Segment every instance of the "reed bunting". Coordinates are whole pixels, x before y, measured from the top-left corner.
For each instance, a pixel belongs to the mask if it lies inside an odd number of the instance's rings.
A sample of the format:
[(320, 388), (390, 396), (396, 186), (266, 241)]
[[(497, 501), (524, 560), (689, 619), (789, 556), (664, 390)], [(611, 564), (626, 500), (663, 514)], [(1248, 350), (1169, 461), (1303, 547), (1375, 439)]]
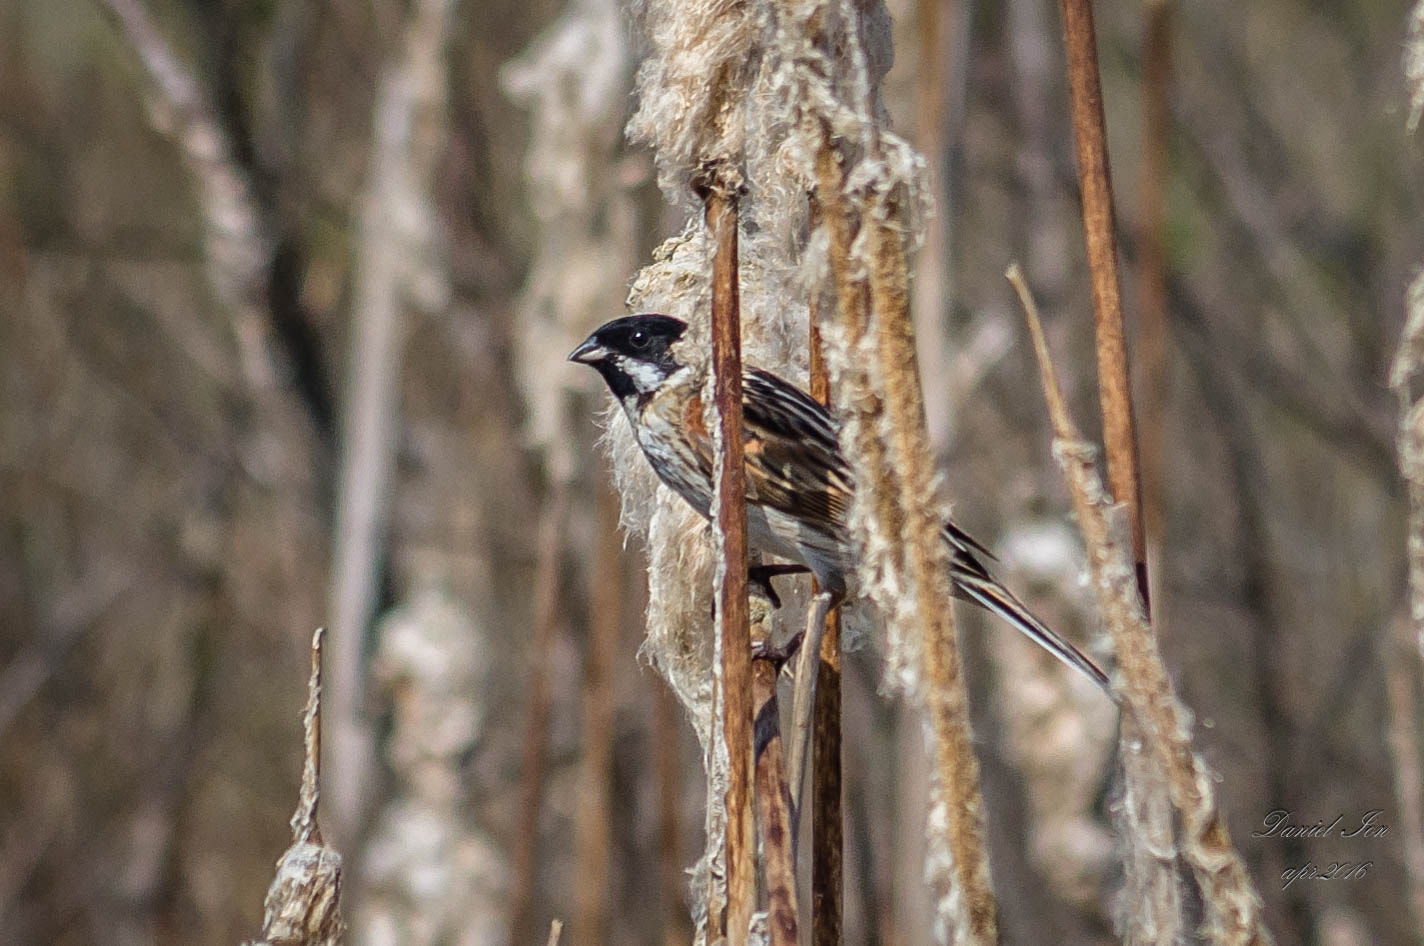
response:
[[(839, 446), (836, 422), (826, 408), (792, 384), (767, 371), (744, 366), (743, 410), (748, 536), (750, 547), (808, 568), (827, 593), (817, 610), (821, 616), (846, 594), (855, 572), (856, 551), (847, 520), (856, 482)], [(714, 485), (714, 443), (705, 422), (702, 395), (707, 368), (682, 364), (671, 349), (686, 331), (686, 323), (666, 315), (642, 314), (612, 320), (594, 331), (568, 358), (598, 370), (624, 411), (638, 444), (660, 479), (705, 517), (710, 517)], [(1107, 676), (1091, 659), (1032, 615), (1025, 606), (990, 574), (980, 557), (994, 558), (987, 549), (949, 521), (941, 532), (950, 553), (950, 575), (954, 593), (999, 615), (1035, 642), (1110, 693)]]

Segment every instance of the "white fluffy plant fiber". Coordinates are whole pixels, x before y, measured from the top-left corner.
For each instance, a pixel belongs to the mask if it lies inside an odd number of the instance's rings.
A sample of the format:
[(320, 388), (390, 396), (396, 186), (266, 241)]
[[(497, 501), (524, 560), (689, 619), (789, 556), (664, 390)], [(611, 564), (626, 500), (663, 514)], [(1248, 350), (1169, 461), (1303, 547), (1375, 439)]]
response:
[(663, 189), (671, 194), (684, 195), (690, 173), (707, 164), (722, 161), (739, 168), (746, 150), (747, 100), (761, 51), (759, 15), (761, 4), (744, 0), (635, 0), (629, 6), (650, 47), (636, 78), (639, 106), (626, 131), (630, 140), (647, 142), (655, 148)]
[[(649, 572), (648, 634), (642, 652), (666, 678), (690, 713), (704, 748), (712, 731), (711, 705), (714, 664), (712, 610), (716, 561), (710, 526), (679, 497), (659, 483), (634, 440), (620, 409), (611, 402), (607, 410), (605, 439), (621, 499), (624, 528), (645, 541)], [(681, 234), (668, 240), (654, 254), (654, 262), (639, 272), (627, 299), (630, 311), (663, 313), (687, 321), (690, 331), (678, 348), (679, 356), (690, 363), (708, 358), (712, 240), (698, 219)], [(765, 262), (778, 256), (766, 239), (754, 237), (743, 240), (742, 270), (743, 356), (746, 363), (768, 367), (804, 385), (804, 328), (807, 317), (805, 303), (787, 302), (784, 289), (791, 262), (770, 271)]]
[[(914, 247), (922, 238), (929, 199), (924, 158), (890, 130), (879, 88), (894, 59), (889, 17), (881, 0), (785, 0), (777, 4), (771, 71), (768, 126), (787, 130), (773, 157), (787, 178), (809, 182), (816, 180), (815, 162), (828, 134), (838, 141), (845, 159), (843, 192), (819, 195), (826, 205), (845, 199), (862, 214), (863, 226), (850, 248), (852, 277), (863, 284), (870, 266), (867, 232), (872, 221), (892, 221)], [(878, 516), (865, 490), (859, 490), (851, 512), (852, 533), (860, 549), (859, 592), (884, 618), (888, 631), (885, 680), (896, 690), (910, 695), (918, 685), (917, 630), (920, 624), (899, 553), (904, 538)], [(843, 424), (841, 444), (860, 484), (880, 475), (863, 448), (869, 438), (886, 441), (885, 419), (876, 392), (884, 390), (872, 333), (854, 344), (832, 320), (822, 330), (835, 410)], [(799, 267), (805, 293), (823, 293), (829, 278), (829, 239), (824, 222), (809, 238)], [(893, 194), (899, 210), (889, 206)]]
[[(930, 495), (917, 495), (908, 506), (898, 470), (908, 469), (916, 438), (895, 433), (880, 392), (888, 391), (880, 345), (887, 344), (876, 320), (892, 316), (896, 286), (881, 284), (864, 336), (854, 339), (848, 309), (823, 332), (835, 409), (842, 419), (841, 443), (860, 487), (851, 508), (851, 530), (860, 551), (859, 592), (874, 605), (887, 624), (885, 682), (922, 708), (927, 743), (946, 742), (931, 776), (925, 876), (934, 897), (936, 941), (970, 942), (992, 935), (992, 919), (983, 926), (986, 904), (992, 918), (992, 890), (985, 869), (980, 816), (963, 817), (959, 806), (981, 804), (977, 792), (945, 783), (948, 778), (975, 778), (972, 758), (954, 738), (955, 725), (932, 725), (932, 708), (956, 697), (941, 691), (935, 704), (921, 676), (930, 617), (919, 610), (931, 596), (915, 586), (903, 528), (930, 514), (942, 521), (948, 510), (936, 499), (938, 480), (928, 483)], [(813, 278), (833, 270), (842, 304), (867, 290), (874, 270), (886, 278), (883, 234), (898, 234), (902, 245), (893, 252), (907, 253), (922, 241), (929, 197), (923, 157), (888, 130), (879, 87), (893, 55), (887, 20), (880, 2), (786, 0), (777, 33), (778, 83), (787, 113), (781, 122), (795, 130), (785, 150), (802, 161), (802, 173), (819, 181), (823, 226), (809, 244), (817, 252), (842, 253), (835, 266), (812, 259), (804, 271)], [(846, 213), (859, 221), (859, 231), (848, 246), (829, 223)], [(970, 861), (956, 866), (955, 843)], [(834, 147), (842, 164), (823, 160)]]
[[(678, 354), (685, 360), (708, 358), (712, 245), (689, 185), (699, 179), (745, 189), (740, 208), (740, 286), (744, 360), (806, 385), (807, 301), (828, 289), (827, 238), (811, 231), (807, 197), (816, 184), (816, 158), (827, 130), (842, 143), (846, 159), (845, 194), (866, 218), (893, 219), (917, 241), (924, 205), (924, 160), (887, 130), (878, 87), (892, 60), (889, 19), (881, 0), (643, 0), (632, 7), (646, 43), (647, 57), (637, 73), (638, 108), (628, 127), (629, 138), (655, 147), (660, 184), (671, 201), (692, 211), (684, 232), (666, 242), (634, 282), (628, 301), (630, 311), (657, 311), (683, 319), (692, 327)], [(710, 528), (670, 491), (658, 485), (615, 407), (608, 419), (607, 440), (622, 501), (624, 526), (646, 544), (649, 572), (648, 633), (643, 652), (668, 680), (693, 718), (708, 764), (708, 850), (694, 877), (694, 902), (704, 902), (710, 878), (720, 876), (725, 760), (715, 754), (720, 721), (713, 700), (720, 662), (711, 611), (718, 563)], [(865, 370), (876, 361), (832, 336), (829, 355), (840, 411), (851, 426), (842, 442), (861, 479), (872, 475), (857, 446), (857, 437), (883, 438), (879, 411), (869, 408), (876, 382)], [(902, 538), (860, 507), (853, 526), (865, 553), (859, 583), (898, 629), (917, 623), (906, 611), (903, 563), (892, 553)], [(903, 634), (891, 634), (892, 680), (911, 687), (915, 661)], [(869, 250), (858, 241), (851, 266), (863, 281)], [(698, 915), (699, 937), (705, 936), (704, 918)]]
[[(687, 362), (709, 358), (710, 284), (714, 247), (689, 185), (711, 173), (713, 184), (733, 189), (746, 184), (740, 207), (740, 286), (743, 359), (803, 383), (807, 309), (797, 288), (799, 245), (805, 231), (805, 182), (775, 168), (775, 121), (766, 114), (772, 76), (764, 61), (772, 4), (734, 0), (645, 0), (632, 7), (648, 48), (637, 78), (638, 108), (627, 129), (628, 137), (654, 147), (661, 186), (671, 202), (691, 211), (684, 232), (666, 241), (636, 278), (628, 297), (629, 311), (666, 313), (684, 320), (691, 328), (678, 353)], [(649, 600), (644, 655), (666, 678), (694, 721), (707, 769), (707, 848), (691, 879), (698, 942), (706, 942), (706, 903), (722, 887), (725, 820), (726, 758), (718, 737), (722, 723), (713, 697), (721, 659), (711, 616), (718, 565), (712, 531), (682, 500), (657, 483), (614, 407), (607, 436), (627, 529), (644, 540), (648, 558)], [(715, 418), (707, 417), (708, 429), (717, 430)]]
[[(679, 497), (657, 481), (635, 441), (619, 407), (608, 406), (605, 438), (621, 500), (624, 527), (641, 539), (647, 553), (649, 598), (643, 655), (663, 675), (688, 712), (702, 746), (707, 774), (707, 848), (692, 877), (694, 913), (700, 942), (705, 936), (705, 908), (710, 874), (721, 878), (725, 822), (726, 758), (719, 739), (720, 716), (714, 704), (714, 685), (721, 666), (712, 616), (718, 564), (711, 527)], [(698, 216), (681, 234), (668, 240), (654, 253), (654, 262), (638, 273), (628, 298), (629, 310), (661, 312), (687, 321), (689, 334), (678, 346), (679, 356), (689, 362), (708, 358), (712, 241)], [(793, 269), (764, 237), (744, 239), (741, 270), (744, 360), (766, 366), (804, 383), (804, 368), (789, 359), (807, 317), (804, 304), (787, 304), (781, 290)]]

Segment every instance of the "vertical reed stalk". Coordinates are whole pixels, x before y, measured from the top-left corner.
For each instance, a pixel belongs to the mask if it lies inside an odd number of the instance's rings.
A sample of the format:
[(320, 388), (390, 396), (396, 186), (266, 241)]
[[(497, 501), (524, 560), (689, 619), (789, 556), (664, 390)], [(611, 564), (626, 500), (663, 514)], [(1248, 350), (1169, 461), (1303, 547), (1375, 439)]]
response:
[[(830, 239), (830, 264), (838, 302), (837, 315), (847, 346), (856, 353), (873, 341), (882, 396), (873, 394), (867, 365), (849, 365), (848, 383), (853, 423), (848, 424), (849, 449), (873, 475), (860, 477), (859, 490), (865, 490), (877, 533), (896, 538), (883, 544), (884, 567), (909, 588), (910, 600), (902, 602), (919, 628), (916, 698), (934, 745), (936, 813), (929, 829), (939, 843), (930, 845), (948, 868), (947, 888), (956, 941), (979, 944), (996, 941), (996, 906), (988, 872), (977, 764), (972, 752), (949, 593), (947, 552), (941, 539), (932, 472), (909, 313), (908, 272), (896, 206), (892, 200), (876, 210), (883, 218), (859, 219), (860, 226), (869, 228), (869, 278), (861, 283), (852, 262), (855, 216), (844, 193), (845, 179), (830, 127), (823, 122), (821, 146), (817, 155), (818, 198)], [(888, 430), (888, 445), (880, 439), (881, 430)]]
[(611, 836), (612, 755), (616, 706), (615, 665), (622, 622), (622, 545), (618, 532), (618, 499), (605, 487), (600, 487), (596, 494), (597, 531), (600, 541), (590, 579), (590, 633), (586, 652), (583, 709), (583, 743), (580, 778), (582, 784), (576, 816), (575, 847), (576, 876), (572, 943), (576, 946), (597, 946), (608, 941), (608, 918)]
[(943, 802), (945, 839), (951, 854), (954, 885), (961, 900), (961, 938), (964, 942), (989, 944), (997, 941), (996, 902), (990, 881), (977, 760), (973, 752), (950, 593), (948, 552), (941, 537), (942, 525), (934, 499), (934, 472), (928, 440), (910, 316), (907, 256), (899, 228), (890, 223), (898, 217), (894, 201), (887, 203), (887, 220), (872, 223), (869, 280), (892, 456), (900, 474), (900, 506), (907, 520), (908, 571), (922, 635), (920, 654), (924, 708), (927, 724), (933, 735), (937, 788)]
[(758, 659), (751, 664), (754, 710), (754, 748), (757, 822), (760, 835), (768, 902), (768, 928), (772, 946), (796, 946), (798, 939), (798, 908), (790, 794), (787, 783), (776, 693), (778, 670), (772, 660)]
[(953, 91), (950, 79), (953, 9), (955, 0), (916, 0), (915, 9), (918, 36), (915, 141), (929, 162), (929, 185), (938, 211), (927, 221), (914, 284), (914, 306), (919, 315), (918, 354), (926, 390), (927, 416), (932, 445), (943, 447), (947, 442), (950, 428), (949, 407), (952, 375), (947, 362), (948, 291), (951, 279), (950, 252), (949, 180), (950, 159), (948, 114)]
[(1118, 269), (1114, 211), (1091, 0), (1060, 0), (1067, 58), (1071, 112), (1074, 127), (1084, 230), (1091, 277), (1100, 392), (1109, 482), (1114, 497), (1127, 506), (1139, 594), (1146, 606), (1148, 591), (1140, 481)]
[(685, 946), (693, 939), (685, 907), (686, 884), (680, 839), (681, 778), (679, 744), (679, 728), (682, 724), (680, 706), (669, 687), (655, 684), (653, 698), (655, 702), (653, 726), (658, 787), (658, 830), (659, 868), (663, 923), (663, 946)]
[[(825, 634), (822, 640), (813, 721), (811, 812), (812, 859), (811, 864), (811, 921), (813, 946), (839, 946), (842, 938), (843, 871), (842, 748), (841, 667), (840, 617), (838, 608), (828, 613)], [(823, 404), (829, 403), (829, 385), (819, 328), (819, 300), (813, 295), (810, 307), (809, 335), (810, 394)], [(812, 596), (820, 591), (813, 581)]]
[(520, 802), (519, 823), (513, 845), (510, 896), (510, 943), (528, 942), (535, 934), (532, 919), (545, 758), (547, 746), (551, 697), (548, 673), (558, 620), (558, 571), (568, 503), (567, 485), (556, 483), (540, 524), (534, 582), (535, 593), (532, 656), (528, 686), (529, 700), (523, 741), (519, 792)]
[(245, 946), (281, 946), (288, 943), (304, 946), (337, 946), (344, 940), (345, 924), (340, 911), (342, 860), (339, 854), (324, 843), (317, 820), (320, 788), (321, 714), (322, 678), (321, 674), (323, 629), (317, 628), (312, 639), (308, 699), (303, 713), (304, 763), (297, 808), (291, 820), (293, 842), (277, 862), (277, 869), (265, 899), (263, 930), (260, 940), (250, 941)]
[[(1169, 171), (1169, 154), (1170, 0), (1145, 0), (1147, 24), (1143, 42), (1143, 141), (1139, 281), (1141, 289), (1140, 345), (1144, 398), (1143, 406), (1142, 457), (1143, 531), (1159, 546), (1163, 535), (1166, 503), (1165, 486), (1166, 341), (1168, 313), (1166, 249), (1166, 190)], [(1160, 588), (1151, 596), (1161, 614)]]
[[(1420, 657), (1424, 657), (1424, 400), (1415, 394), (1424, 365), (1424, 273), (1412, 281), (1406, 296), (1406, 321), (1391, 372), (1390, 384), (1401, 401), (1397, 442), (1399, 469), (1407, 485), (1408, 515), (1406, 554), (1410, 587), (1408, 634), (1412, 639), (1415, 672), (1397, 683), (1390, 676), (1392, 714), (1395, 718), (1393, 729), (1401, 734), (1395, 738), (1396, 791), (1403, 797), (1412, 797), (1414, 804), (1401, 804), (1401, 817), (1405, 820), (1404, 835), (1405, 858), (1414, 903), (1424, 923), (1424, 825), (1419, 812), (1418, 795), (1420, 777), (1416, 743), (1409, 732), (1414, 729), (1413, 680), (1417, 678)], [(1419, 77), (1424, 77), (1424, 50), (1416, 47), (1424, 47), (1424, 4), (1414, 11), (1419, 33), (1409, 49), (1418, 56)], [(1424, 82), (1416, 91), (1424, 101)]]
[[(846, 341), (853, 350), (859, 349), (870, 333), (870, 307), (866, 284), (856, 276), (851, 247), (856, 235), (856, 219), (851, 213), (844, 198), (845, 173), (834, 143), (834, 135), (828, 123), (823, 123), (821, 145), (816, 158), (818, 201), (830, 239), (830, 267), (837, 301), (836, 316), (846, 335)], [(866, 423), (866, 433), (855, 446), (866, 456), (868, 464), (886, 474), (856, 488), (870, 490), (872, 507), (881, 518), (883, 528), (894, 535), (903, 533), (903, 521), (894, 497), (898, 488), (896, 472), (887, 461), (883, 443), (873, 433), (873, 423)], [(898, 570), (903, 568), (903, 551), (896, 545), (887, 550), (891, 566)], [(864, 371), (864, 366), (856, 365), (855, 370)], [(868, 415), (863, 420), (873, 421)]]
[(1418, 663), (1416, 646), (1409, 633), (1409, 622), (1400, 621), (1390, 640), (1390, 657), (1386, 662), (1387, 703), (1389, 714), (1388, 734), (1394, 770), (1395, 792), (1401, 826), (1405, 870), (1410, 903), (1416, 925), (1424, 924), (1424, 810), (1421, 806), (1421, 788), (1424, 784), (1419, 755), (1418, 702), (1416, 694)]
[(729, 946), (743, 946), (747, 940), (749, 924), (756, 904), (756, 872), (752, 801), (752, 706), (747, 585), (748, 557), (741, 402), (742, 395), (738, 260), (738, 218), (736, 188), (725, 173), (702, 186), (707, 226), (715, 241), (712, 287), (712, 360), (718, 433), (718, 463), (716, 473), (716, 538), (721, 550), (716, 603), (721, 650), (723, 732), (728, 760), (726, 855), (725, 861), (727, 894), (725, 933)]

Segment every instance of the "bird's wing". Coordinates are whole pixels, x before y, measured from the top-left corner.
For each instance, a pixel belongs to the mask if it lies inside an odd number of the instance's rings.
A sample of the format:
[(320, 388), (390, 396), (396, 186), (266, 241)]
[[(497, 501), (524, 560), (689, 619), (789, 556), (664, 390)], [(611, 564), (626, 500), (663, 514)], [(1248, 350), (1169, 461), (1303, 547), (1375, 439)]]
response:
[(845, 532), (854, 480), (839, 448), (835, 425), (825, 408), (796, 387), (769, 372), (749, 368), (743, 377), (743, 416), (749, 497), (833, 536)]

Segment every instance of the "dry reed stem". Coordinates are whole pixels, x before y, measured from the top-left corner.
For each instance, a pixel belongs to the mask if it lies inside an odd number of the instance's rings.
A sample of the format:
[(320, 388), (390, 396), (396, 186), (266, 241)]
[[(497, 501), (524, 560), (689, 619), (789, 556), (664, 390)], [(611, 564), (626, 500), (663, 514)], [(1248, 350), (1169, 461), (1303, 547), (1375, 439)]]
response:
[[(838, 607), (829, 613), (821, 648), (813, 722), (811, 806), (811, 939), (813, 946), (839, 946), (842, 937), (844, 831), (842, 801), (842, 737), (840, 616)], [(818, 298), (813, 293), (809, 315), (809, 391), (822, 404), (829, 403), (829, 384), (820, 335)], [(812, 596), (820, 592), (813, 580)], [(813, 205), (813, 223), (818, 215)]]
[(930, 186), (937, 211), (927, 222), (914, 280), (914, 309), (920, 315), (919, 356), (926, 393), (927, 421), (931, 443), (939, 450), (947, 445), (951, 428), (950, 407), (954, 374), (949, 368), (949, 351), (944, 342), (949, 309), (951, 275), (950, 230), (954, 222), (948, 212), (950, 183), (949, 112), (954, 91), (951, 75), (953, 24), (959, 5), (944, 0), (917, 0), (913, 8), (918, 36), (915, 91), (915, 140), (930, 162)]
[(1099, 380), (1109, 481), (1113, 496), (1126, 505), (1130, 523), (1132, 549), (1139, 591), (1146, 604), (1148, 591), (1140, 482), (1118, 270), (1114, 211), (1091, 0), (1060, 0), (1067, 58), (1071, 111), (1074, 128), (1084, 230), (1091, 278)]
[(772, 946), (796, 946), (798, 939), (797, 888), (791, 800), (787, 782), (776, 692), (778, 669), (771, 660), (757, 659), (751, 665), (754, 709), (754, 747), (757, 823), (760, 837), (768, 904), (767, 924)]
[[(1413, 687), (1424, 655), (1424, 399), (1414, 394), (1424, 365), (1424, 272), (1410, 284), (1406, 300), (1406, 321), (1391, 372), (1390, 383), (1400, 401), (1400, 414), (1397, 444), (1400, 471), (1406, 482), (1409, 502), (1407, 556), (1410, 589), (1409, 604), (1409, 626), (1415, 658), (1411, 663), (1415, 672), (1402, 680), (1389, 679), (1395, 755), (1396, 791), (1402, 799), (1401, 814), (1405, 821), (1403, 846), (1417, 920), (1424, 923), (1424, 823), (1418, 805), (1420, 786), (1417, 740), (1404, 734), (1415, 728), (1416, 712)], [(1415, 12), (1424, 23), (1424, 0)], [(1411, 40), (1424, 47), (1424, 33)], [(1424, 49), (1419, 54), (1424, 64)]]
[(1389, 726), (1388, 733), (1395, 778), (1395, 793), (1398, 803), (1409, 900), (1416, 925), (1424, 924), (1424, 811), (1421, 807), (1421, 789), (1424, 785), (1419, 755), (1418, 704), (1416, 693), (1419, 661), (1412, 658), (1416, 651), (1405, 630), (1407, 622), (1400, 622), (1400, 633), (1392, 635), (1390, 659), (1385, 662)]
[(723, 173), (721, 177), (708, 177), (703, 186), (706, 223), (715, 240), (712, 283), (712, 368), (717, 425), (716, 434), (715, 537), (718, 548), (717, 620), (720, 643), (723, 731), (728, 761), (728, 780), (725, 798), (727, 821), (725, 848), (726, 916), (724, 931), (730, 946), (745, 945), (756, 902), (756, 873), (752, 802), (752, 703), (750, 665), (750, 636), (747, 591), (748, 552), (742, 429), (741, 340), (738, 268), (738, 219), (735, 175)]
[(680, 838), (681, 762), (678, 749), (681, 708), (670, 687), (654, 684), (655, 707), (653, 720), (658, 794), (658, 834), (659, 870), (662, 906), (664, 946), (685, 946), (693, 939), (685, 908), (686, 878), (683, 868)]
[(899, 472), (900, 506), (906, 516), (909, 574), (923, 639), (920, 644), (922, 698), (928, 727), (934, 736), (935, 785), (945, 809), (945, 827), (955, 886), (964, 907), (957, 942), (991, 943), (997, 940), (996, 903), (990, 880), (977, 759), (974, 755), (951, 601), (948, 552), (942, 537), (943, 523), (935, 500), (935, 477), (928, 439), (910, 315), (907, 256), (900, 232), (890, 221), (897, 217), (892, 201), (886, 219), (872, 222), (870, 284), (892, 459)]
[(340, 946), (346, 930), (340, 912), (341, 856), (323, 843), (316, 817), (320, 798), (320, 764), (321, 660), (324, 629), (318, 628), (312, 638), (308, 699), (303, 713), (304, 761), (298, 806), (291, 820), (294, 841), (278, 861), (276, 874), (266, 896), (262, 937), (247, 946)]
[(597, 946), (607, 941), (612, 839), (612, 762), (616, 701), (615, 668), (622, 621), (622, 545), (618, 532), (618, 499), (605, 487), (599, 486), (595, 500), (599, 543), (589, 581), (591, 590), (589, 636), (584, 666), (583, 733), (579, 797), (575, 831), (574, 946)]
[(528, 942), (534, 935), (532, 920), (542, 794), (549, 725), (551, 694), (548, 673), (558, 625), (558, 574), (568, 507), (567, 484), (556, 482), (540, 523), (534, 582), (535, 592), (528, 707), (522, 751), (519, 792), (519, 823), (513, 843), (509, 903), (509, 939), (511, 943)]
[[(870, 310), (867, 284), (857, 276), (853, 263), (852, 246), (856, 236), (855, 220), (844, 200), (845, 175), (829, 123), (823, 123), (821, 145), (816, 157), (818, 200), (830, 239), (829, 262), (837, 301), (836, 317), (846, 336), (847, 346), (853, 351), (860, 351), (870, 334)], [(857, 398), (841, 410), (843, 422), (847, 422), (842, 435), (852, 439), (853, 453), (865, 458), (867, 467), (884, 471), (884, 475), (857, 486), (858, 490), (867, 490), (871, 498), (868, 504), (888, 534), (903, 534), (902, 516), (895, 499), (898, 488), (896, 471), (887, 461), (883, 444), (877, 436), (883, 404), (876, 398)], [(842, 386), (857, 391), (869, 390), (870, 383), (865, 364), (853, 363), (847, 367), (856, 377), (841, 379)], [(897, 544), (886, 550), (889, 566), (897, 572), (904, 570), (903, 551)]]
[(1407, 483), (1409, 499), (1408, 558), (1410, 585), (1410, 616), (1420, 654), (1424, 658), (1424, 398), (1416, 397), (1412, 389), (1424, 368), (1424, 272), (1410, 284), (1406, 304), (1406, 321), (1399, 348), (1392, 367), (1390, 382), (1400, 401), (1400, 415), (1397, 443), (1400, 469)]
[(1406, 124), (1407, 130), (1412, 134), (1417, 128), (1421, 117), (1424, 113), (1424, 0), (1420, 0), (1414, 4), (1410, 14), (1402, 65), (1410, 97), (1410, 108)]
[[(1141, 740), (1165, 780), (1172, 804), (1179, 815), (1179, 849), (1199, 888), (1204, 913), (1203, 932), (1211, 941), (1226, 944), (1263, 944), (1271, 941), (1261, 919), (1261, 905), (1214, 801), (1211, 774), (1191, 746), (1191, 713), (1180, 704), (1173, 690), (1142, 606), (1132, 561), (1113, 527), (1113, 507), (1095, 470), (1095, 448), (1083, 441), (1068, 413), (1034, 303), (1016, 263), (1005, 273), (1024, 305), (1055, 434), (1054, 451), (1072, 496), (1076, 516), (1089, 550), (1089, 571), (1101, 615), (1111, 633), (1120, 674), (1114, 685), (1141, 734)], [(1145, 747), (1124, 739), (1123, 753), (1138, 753)]]
[[(1165, 530), (1166, 491), (1165, 476), (1165, 440), (1167, 390), (1166, 357), (1168, 308), (1166, 247), (1166, 191), (1169, 172), (1169, 105), (1171, 0), (1145, 0), (1147, 22), (1143, 42), (1143, 138), (1139, 278), (1141, 297), (1139, 346), (1143, 381), (1142, 467), (1143, 527), (1146, 536), (1159, 545)], [(1160, 588), (1148, 597), (1156, 603), (1157, 627), (1161, 630)]]
[[(894, 540), (882, 543), (883, 566), (892, 581), (909, 574), (908, 605), (923, 633), (918, 647), (919, 667), (910, 674), (921, 681), (911, 692), (922, 704), (926, 729), (933, 738), (935, 761), (932, 792), (936, 799), (930, 832), (943, 834), (942, 852), (948, 855), (947, 915), (955, 922), (954, 942), (987, 943), (996, 939), (996, 908), (988, 872), (977, 764), (970, 747), (966, 700), (959, 673), (948, 586), (948, 564), (934, 498), (935, 493), (909, 322), (907, 268), (899, 231), (885, 221), (868, 220), (871, 259), (867, 282), (859, 280), (853, 261), (853, 216), (844, 193), (845, 180), (830, 127), (823, 123), (821, 147), (817, 155), (818, 199), (830, 238), (830, 265), (838, 302), (837, 316), (848, 350), (858, 353), (874, 342), (885, 395), (876, 395), (866, 365), (853, 359), (839, 367), (848, 455), (859, 459), (870, 476), (858, 472), (858, 503), (865, 503), (879, 533)], [(880, 430), (889, 428), (891, 451), (880, 438)]]

